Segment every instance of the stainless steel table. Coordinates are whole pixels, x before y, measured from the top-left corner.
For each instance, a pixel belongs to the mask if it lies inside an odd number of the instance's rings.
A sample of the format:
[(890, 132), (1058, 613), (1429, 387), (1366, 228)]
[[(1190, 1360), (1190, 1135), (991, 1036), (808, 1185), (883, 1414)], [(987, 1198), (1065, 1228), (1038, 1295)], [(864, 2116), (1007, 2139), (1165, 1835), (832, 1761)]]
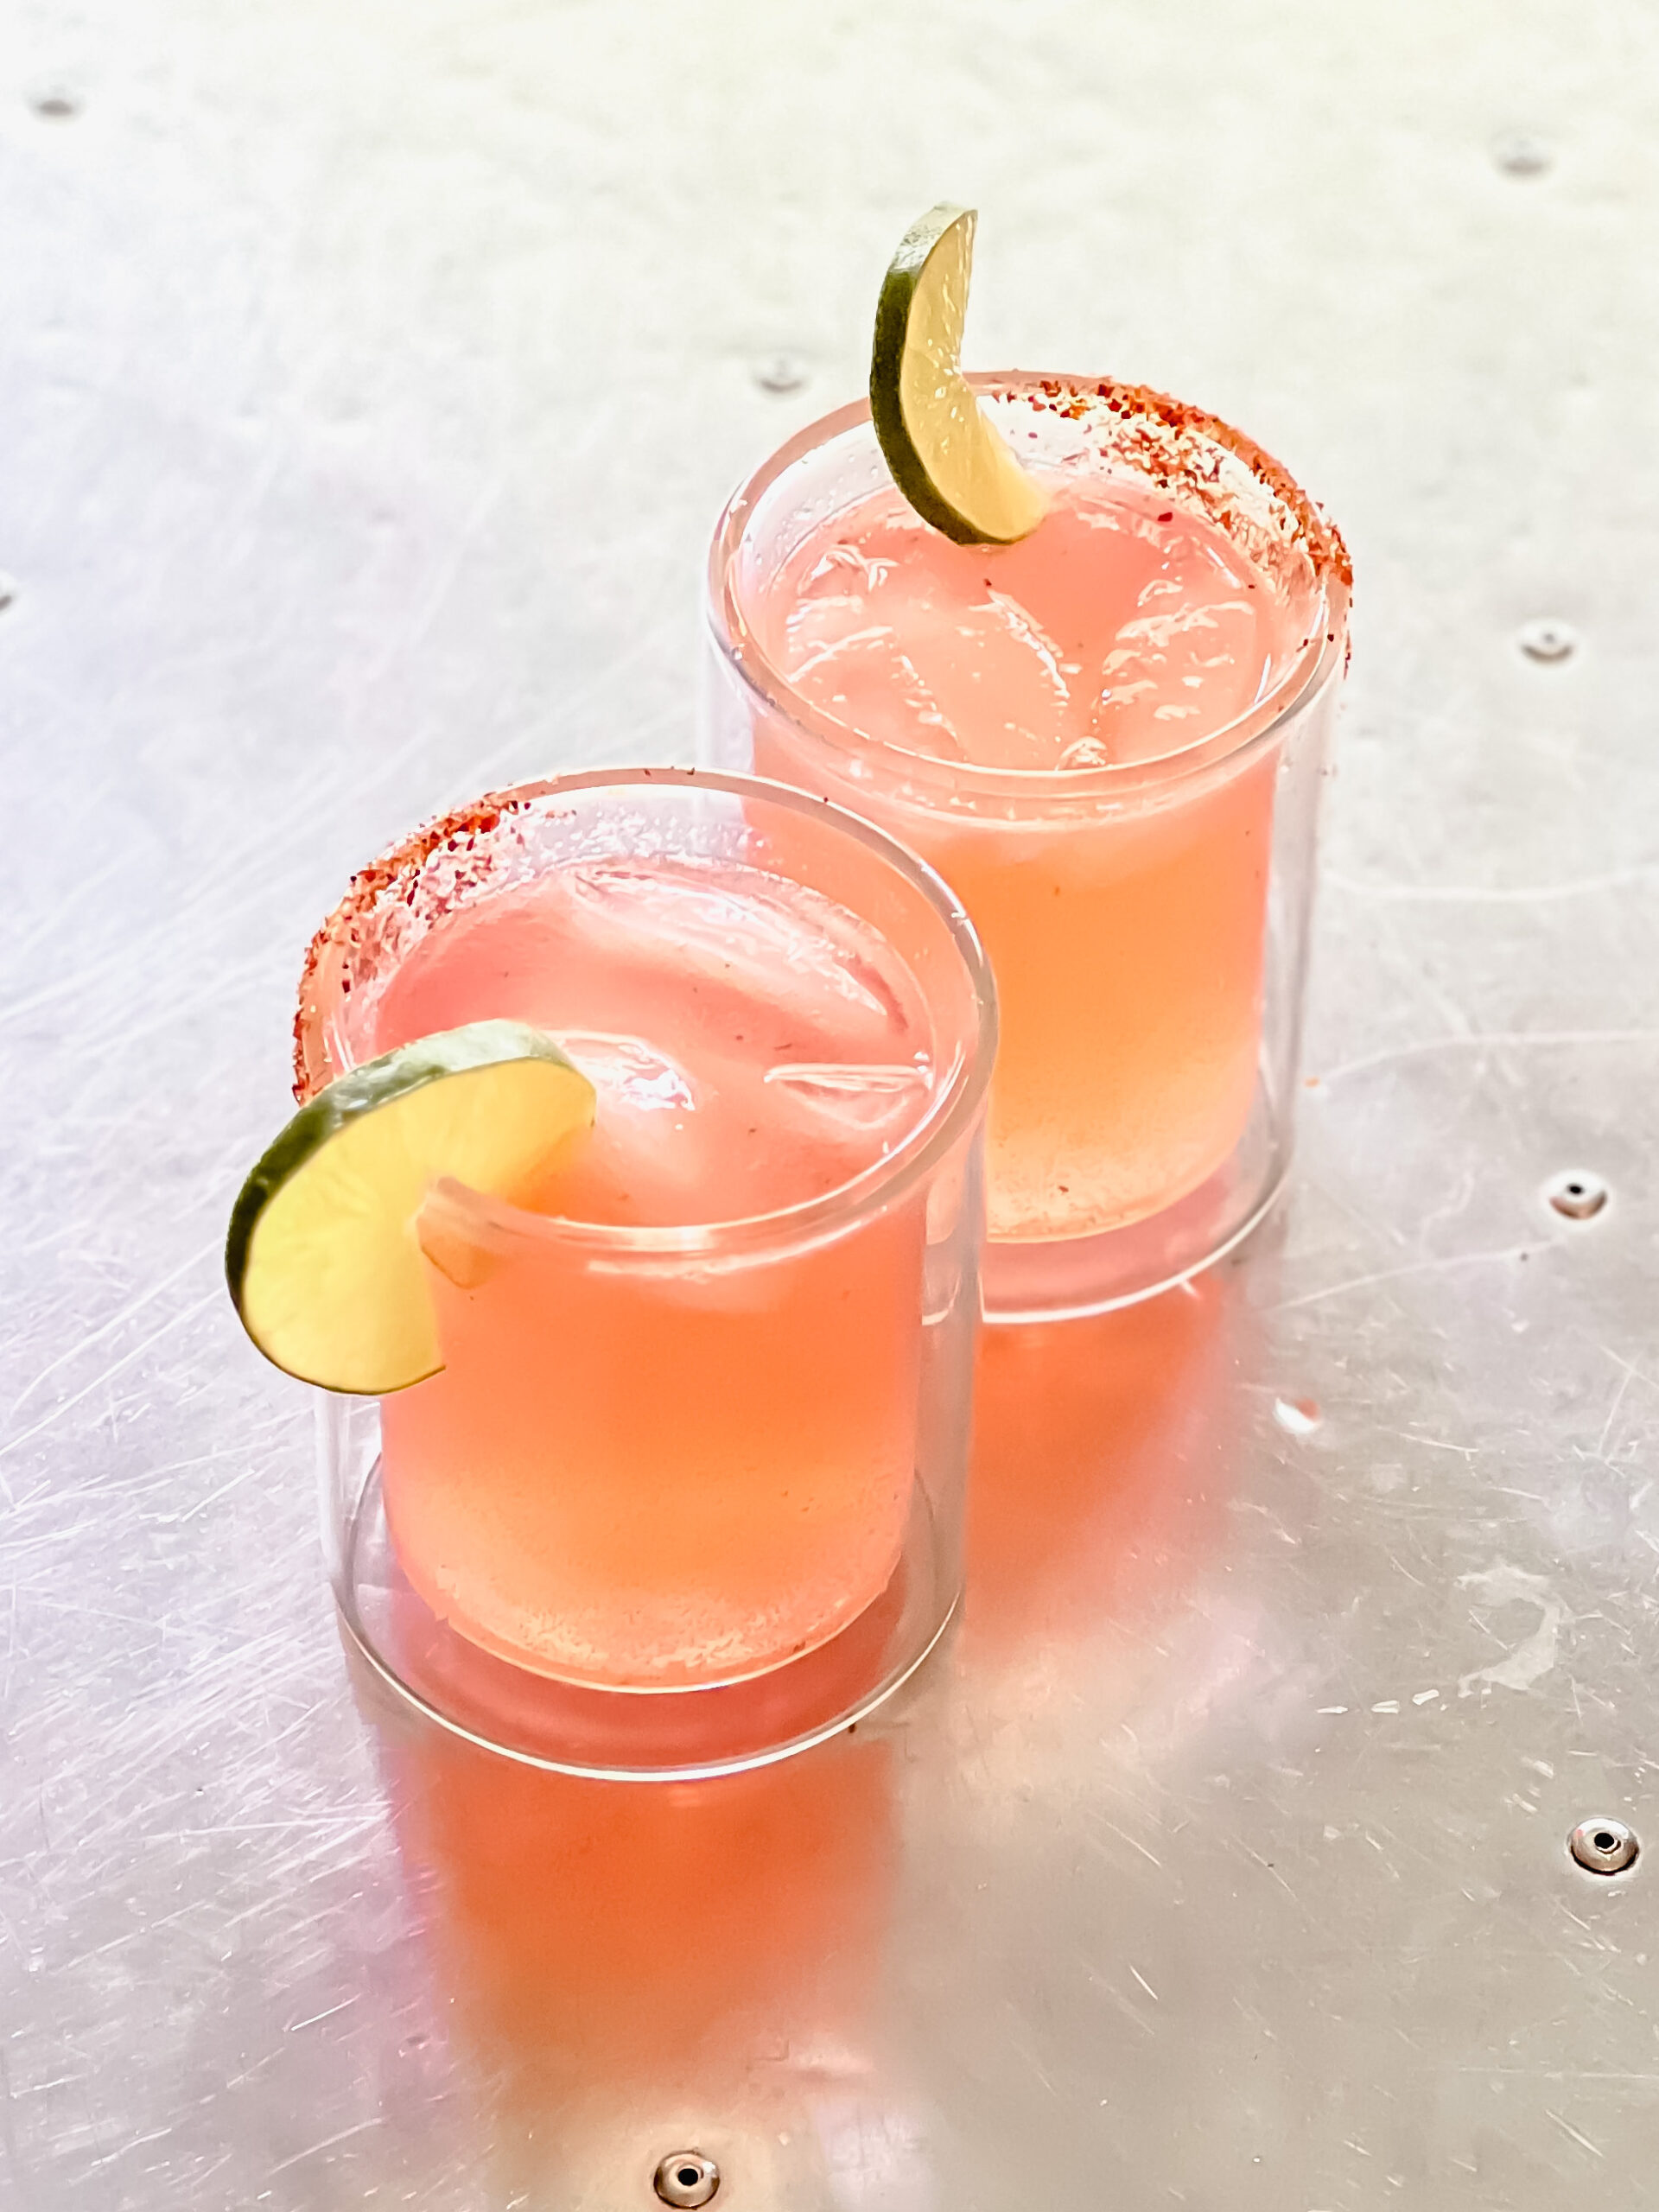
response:
[[(695, 2145), (722, 2167), (720, 2212), (1087, 2212), (1114, 2204), (1297, 2212), (1659, 2202), (1659, 1795), (1656, 1756), (1659, 1137), (1659, 17), (1640, 0), (1246, 3), (588, 0), (5, 0), (0, 16), (0, 631), (6, 893), (0, 919), (4, 1436), (0, 1444), (0, 2202), (30, 2212), (650, 2208), (656, 2158)], [(904, 1705), (823, 1753), (738, 1783), (635, 1792), (513, 1771), (402, 1720), (349, 1679), (316, 1559), (308, 1407), (240, 1339), (218, 1281), (218, 1239), (239, 1172), (283, 1112), (287, 1013), (301, 946), (354, 862), (441, 803), (553, 765), (688, 753), (700, 549), (725, 488), (789, 429), (857, 388), (878, 270), (909, 216), (946, 192), (983, 209), (973, 359), (1111, 367), (1212, 404), (1282, 454), (1344, 521), (1359, 569), (1356, 657), (1328, 836), (1300, 1166), (1292, 1200), (1237, 1265), (1122, 1319), (993, 1341), (982, 1387), (973, 1602), (952, 1645)], [(1651, 1859), (1604, 1879), (1570, 1860), (1568, 1832), (1594, 1815), (1649, 1834)], [(1546, 1187), (1575, 1169), (1611, 1194), (1575, 1218)]]

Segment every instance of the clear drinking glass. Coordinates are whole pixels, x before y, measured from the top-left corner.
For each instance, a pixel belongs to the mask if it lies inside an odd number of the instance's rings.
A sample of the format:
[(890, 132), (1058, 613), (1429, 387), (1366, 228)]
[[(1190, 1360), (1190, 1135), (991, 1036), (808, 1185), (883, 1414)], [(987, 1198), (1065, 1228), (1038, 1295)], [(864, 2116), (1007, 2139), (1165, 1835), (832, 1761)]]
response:
[(801, 695), (768, 651), (768, 588), (793, 555), (889, 481), (864, 403), (848, 406), (807, 429), (775, 454), (735, 495), (719, 523), (711, 550), (702, 742), (706, 757), (838, 801), (924, 855), (963, 899), (996, 974), (1002, 1033), (988, 1115), (987, 1317), (1011, 1320), (1107, 1310), (1150, 1294), (1208, 1266), (1249, 1233), (1280, 1191), (1290, 1161), (1320, 793), (1345, 649), (1350, 574), (1340, 538), (1276, 462), (1217, 420), (1143, 390), (1069, 378), (998, 374), (970, 379), (1016, 450), (1046, 467), (1109, 472), (1157, 488), (1155, 503), (1218, 525), (1257, 575), (1287, 648), (1245, 714), (1155, 758), (1061, 770), (992, 767), (926, 755), (906, 745), (897, 711), (883, 727), (849, 727)]
[[(813, 918), (837, 910), (903, 965), (925, 1035), (926, 1073), (789, 1063), (767, 1141), (811, 1143), (820, 1115), (888, 1115), (880, 1149), (849, 1178), (769, 1212), (660, 1225), (563, 1218), (439, 1184), (418, 1224), (446, 1364), (437, 1375), (386, 1401), (321, 1398), (323, 1514), (331, 1575), (346, 1630), (387, 1680), (452, 1728), (523, 1758), (572, 1772), (654, 1777), (718, 1772), (782, 1756), (842, 1728), (896, 1688), (937, 1641), (957, 1600), (982, 1207), (982, 1126), (996, 1022), (989, 970), (961, 906), (929, 869), (875, 829), (791, 790), (691, 770), (578, 774), (501, 793), (427, 828), (360, 874), (311, 950), (296, 1032), (300, 1096), (417, 1032), (433, 946), (466, 946), (557, 871), (599, 904), (594, 930), (655, 929), (664, 992), (720, 996), (736, 959), (748, 1003), (804, 1035), (807, 986), (852, 997), (867, 1023), (882, 1021), (892, 970), (822, 963)], [(465, 970), (465, 1001), (425, 1027), (530, 1014), (546, 986), (527, 937)], [(671, 1084), (633, 1038), (592, 1037), (589, 1008), (575, 1038), (549, 1019), (578, 1062), (595, 1048), (678, 1111)], [(767, 936), (721, 944), (719, 926), (731, 885), (771, 887)], [(753, 1068), (756, 1120), (770, 1112), (772, 1058)], [(675, 904), (691, 886), (694, 928), (680, 929)], [(582, 976), (562, 974), (557, 988), (580, 1001)]]

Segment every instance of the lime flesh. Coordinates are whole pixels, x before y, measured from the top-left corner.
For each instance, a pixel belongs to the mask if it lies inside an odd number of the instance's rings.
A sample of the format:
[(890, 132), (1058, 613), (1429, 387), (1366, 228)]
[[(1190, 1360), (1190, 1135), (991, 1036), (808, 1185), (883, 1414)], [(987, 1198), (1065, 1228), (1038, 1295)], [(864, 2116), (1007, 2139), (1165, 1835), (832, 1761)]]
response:
[(976, 218), (973, 211), (944, 204), (920, 218), (905, 236), (884, 279), (876, 318), (870, 381), (871, 413), (884, 455), (901, 493), (924, 519), (959, 543), (1007, 543), (1030, 535), (1046, 512), (1046, 497), (982, 410), (959, 368)]
[(442, 1177), (510, 1199), (594, 1116), (594, 1088), (548, 1037), (520, 1023), (486, 1020), (412, 1042), (340, 1077), (302, 1107), (247, 1177), (232, 1212), (226, 1252), (227, 1282), (240, 1319), (257, 1348), (282, 1370), (331, 1390), (380, 1396), (406, 1388), (440, 1369), (442, 1359), (417, 1234), (417, 1215), (430, 1187)]

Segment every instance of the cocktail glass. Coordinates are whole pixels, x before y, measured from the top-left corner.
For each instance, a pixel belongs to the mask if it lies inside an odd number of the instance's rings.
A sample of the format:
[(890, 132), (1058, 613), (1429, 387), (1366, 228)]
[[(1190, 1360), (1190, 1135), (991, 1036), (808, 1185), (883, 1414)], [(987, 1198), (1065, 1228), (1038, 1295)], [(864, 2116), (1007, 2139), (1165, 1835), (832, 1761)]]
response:
[[(717, 525), (709, 563), (704, 754), (838, 801), (922, 854), (963, 898), (996, 972), (1002, 1031), (989, 1114), (985, 1302), (989, 1319), (1021, 1319), (1110, 1309), (1187, 1278), (1236, 1245), (1273, 1204), (1290, 1163), (1319, 801), (1346, 643), (1350, 574), (1341, 540), (1281, 467), (1225, 423), (1147, 391), (1068, 378), (1000, 374), (969, 378), (1015, 450), (1043, 471), (1098, 473), (1125, 483), (1160, 525), (1188, 517), (1221, 535), (1249, 575), (1268, 649), (1257, 688), (1219, 727), (1171, 722), (1168, 746), (1066, 768), (989, 766), (919, 750), (903, 701), (847, 721), (802, 693), (779, 652), (782, 580), (847, 532), (849, 517), (893, 489), (864, 404), (828, 416), (782, 447), (736, 494)], [(919, 558), (963, 558), (930, 531)], [(1087, 551), (1071, 585), (1086, 607)]]
[(347, 1631), (391, 1682), (450, 1726), (525, 1759), (575, 1773), (709, 1774), (779, 1757), (840, 1729), (894, 1689), (936, 1642), (957, 1603), (982, 1210), (982, 1124), (996, 1020), (988, 966), (957, 900), (923, 864), (864, 823), (785, 788), (687, 770), (575, 775), (505, 792), (428, 827), (363, 873), (312, 947), (296, 1033), (299, 1095), (426, 1030), (499, 1016), (537, 1021), (595, 1077), (600, 1103), (591, 1147), (526, 1210), (440, 1183), (418, 1223), (446, 1365), (386, 1401), (322, 1399), (324, 1514), (333, 1581)]

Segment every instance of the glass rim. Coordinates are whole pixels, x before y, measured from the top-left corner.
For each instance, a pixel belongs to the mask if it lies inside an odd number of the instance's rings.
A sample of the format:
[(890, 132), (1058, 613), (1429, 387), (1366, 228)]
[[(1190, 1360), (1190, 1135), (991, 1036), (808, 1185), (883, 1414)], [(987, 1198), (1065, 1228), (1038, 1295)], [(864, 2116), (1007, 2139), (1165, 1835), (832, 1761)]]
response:
[[(974, 1032), (924, 1112), (893, 1149), (828, 1192), (767, 1212), (706, 1223), (636, 1225), (583, 1222), (535, 1212), (444, 1179), (432, 1187), (442, 1203), (464, 1191), (467, 1215), (499, 1233), (685, 1266), (838, 1236), (909, 1191), (947, 1154), (983, 1106), (998, 1042), (998, 1008), (993, 974), (979, 936), (959, 899), (931, 866), (901, 842), (845, 808), (770, 779), (692, 767), (640, 766), (582, 770), (503, 788), (430, 819), (355, 874), (346, 892), (315, 934), (306, 957), (294, 1027), (295, 1094), (303, 1101), (332, 1079), (321, 1033), (327, 1011), (309, 1001), (322, 961), (333, 951), (344, 952), (351, 924), (397, 899), (450, 836), (491, 814), (491, 830), (502, 815), (571, 793), (645, 789), (717, 791), (817, 820), (862, 845), (919, 894), (942, 925), (967, 977)], [(923, 976), (914, 976), (925, 1002), (934, 1002)]]
[(733, 565), (755, 507), (790, 467), (872, 419), (868, 396), (820, 416), (789, 438), (741, 482), (722, 509), (711, 539), (706, 574), (705, 612), (715, 648), (745, 688), (763, 707), (842, 757), (874, 758), (916, 785), (933, 785), (972, 797), (1044, 801), (1108, 798), (1174, 784), (1270, 741), (1345, 666), (1351, 567), (1341, 535), (1281, 462), (1221, 418), (1147, 387), (1079, 375), (1035, 371), (969, 372), (969, 385), (992, 398), (1032, 392), (1072, 397), (1120, 421), (1139, 417), (1177, 433), (1195, 434), (1238, 460), (1274, 501), (1289, 512), (1313, 572), (1317, 616), (1294, 658), (1273, 690), (1217, 730), (1155, 758), (1081, 769), (1012, 769), (938, 759), (840, 721), (802, 696), (766, 653), (743, 613), (732, 580)]

